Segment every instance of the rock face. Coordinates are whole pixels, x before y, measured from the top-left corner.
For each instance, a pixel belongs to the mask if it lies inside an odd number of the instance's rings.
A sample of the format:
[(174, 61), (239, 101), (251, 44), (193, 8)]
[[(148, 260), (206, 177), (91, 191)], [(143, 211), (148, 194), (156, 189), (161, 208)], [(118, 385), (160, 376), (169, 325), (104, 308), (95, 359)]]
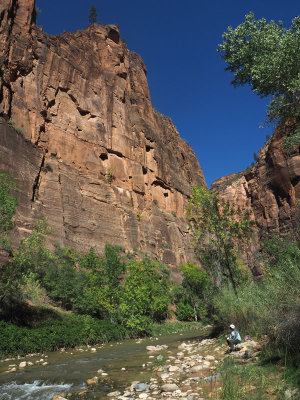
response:
[(2, 0), (0, 7), (0, 114), (23, 134), (24, 138), (4, 123), (0, 124), (1, 134), (1, 170), (14, 174), (20, 186), (20, 206), (16, 215), (17, 233), (31, 229), (37, 220), (46, 217), (55, 230), (51, 241), (57, 240), (61, 245), (70, 245), (83, 252), (94, 246), (99, 253), (103, 250), (105, 243), (118, 244), (130, 250), (139, 249), (153, 257), (160, 257), (166, 264), (175, 265), (193, 257), (189, 232), (184, 215), (190, 188), (195, 185), (206, 186), (201, 168), (191, 148), (179, 136), (171, 120), (155, 111), (152, 106), (146, 76), (146, 68), (140, 56), (130, 51), (121, 40), (117, 26), (93, 24), (81, 31), (53, 36), (46, 35), (35, 24), (35, 0)]
[(218, 193), (224, 200), (228, 201), (243, 210), (250, 209), (252, 212), (252, 218), (256, 221), (261, 238), (267, 232), (272, 232), (291, 233), (296, 232), (300, 222), (299, 204), (300, 194), (300, 149), (299, 144), (290, 154), (284, 149), (283, 142), (285, 135), (285, 128), (276, 130), (272, 137), (260, 151), (258, 155), (258, 161), (250, 168), (237, 174), (234, 174), (218, 180), (213, 183), (211, 188)]

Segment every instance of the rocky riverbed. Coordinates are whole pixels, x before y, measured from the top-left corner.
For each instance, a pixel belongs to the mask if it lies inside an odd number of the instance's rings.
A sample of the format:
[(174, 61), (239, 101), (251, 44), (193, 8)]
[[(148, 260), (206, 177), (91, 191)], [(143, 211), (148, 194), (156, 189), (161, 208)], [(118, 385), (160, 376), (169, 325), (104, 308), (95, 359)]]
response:
[[(231, 357), (237, 360), (238, 363), (252, 363), (257, 361), (257, 357), (262, 346), (254, 341), (243, 343), (233, 352), (229, 354), (225, 343), (221, 344), (218, 339), (205, 339), (198, 341), (187, 341), (180, 344), (177, 349), (172, 351), (165, 345), (151, 346), (147, 346), (148, 356), (149, 361), (141, 366), (142, 370), (148, 369), (150, 373), (150, 378), (146, 382), (137, 380), (132, 382), (123, 390), (114, 390), (106, 394), (104, 398), (112, 400), (159, 399), (172, 400), (170, 399), (193, 400), (197, 400), (213, 398), (216, 393), (221, 390), (220, 375), (218, 371), (218, 367), (225, 357)], [(80, 398), (89, 399), (93, 392), (93, 386), (101, 385), (103, 371), (99, 369), (99, 375), (93, 377), (87, 381), (87, 388), (73, 398)], [(53, 400), (61, 400), (69, 398), (69, 395), (53, 396)], [(120, 373), (126, 369), (120, 366)]]

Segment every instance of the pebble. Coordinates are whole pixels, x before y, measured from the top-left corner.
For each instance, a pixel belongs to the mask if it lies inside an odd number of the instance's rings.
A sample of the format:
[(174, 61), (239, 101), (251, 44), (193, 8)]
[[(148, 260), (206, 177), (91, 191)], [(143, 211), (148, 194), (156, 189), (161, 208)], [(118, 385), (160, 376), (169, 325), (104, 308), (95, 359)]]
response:
[(145, 393), (141, 393), (140, 395), (139, 393), (139, 398), (141, 399), (145, 399), (150, 396), (148, 395), (150, 394)]

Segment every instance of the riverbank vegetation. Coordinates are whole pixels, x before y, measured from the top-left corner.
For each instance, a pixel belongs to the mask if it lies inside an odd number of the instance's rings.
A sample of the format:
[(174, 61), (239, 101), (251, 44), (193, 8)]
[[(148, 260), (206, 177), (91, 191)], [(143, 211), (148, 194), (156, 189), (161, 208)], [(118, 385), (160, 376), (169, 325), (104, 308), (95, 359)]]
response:
[[(181, 266), (182, 283), (176, 286), (171, 282), (168, 268), (159, 262), (137, 254), (128, 254), (122, 248), (106, 244), (103, 256), (97, 255), (92, 247), (87, 254), (81, 254), (69, 247), (62, 247), (56, 243), (52, 251), (45, 246), (45, 239), (51, 228), (42, 220), (29, 235), (23, 238), (18, 248), (11, 255), (11, 261), (1, 267), (0, 286), (0, 355), (15, 355), (122, 339), (129, 337), (164, 334), (194, 327), (197, 322), (215, 324), (225, 327), (234, 322), (242, 332), (257, 337), (267, 335), (269, 344), (264, 351), (264, 360), (284, 363), (285, 367), (290, 367), (295, 381), (300, 381), (299, 366), (300, 309), (299, 298), (300, 276), (300, 254), (299, 243), (277, 237), (270, 237), (262, 243), (262, 248), (255, 261), (264, 267), (264, 275), (257, 283), (239, 257), (253, 237), (252, 224), (247, 214), (236, 213), (233, 208), (221, 203), (216, 195), (204, 189), (195, 188), (191, 197), (188, 217), (194, 234), (195, 253), (204, 268), (188, 263)], [(9, 249), (8, 233), (16, 204), (14, 191), (15, 186), (8, 176), (1, 175), (3, 204), (7, 204), (7, 212), (2, 212), (0, 223), (5, 246)], [(161, 324), (169, 318), (182, 322)]]

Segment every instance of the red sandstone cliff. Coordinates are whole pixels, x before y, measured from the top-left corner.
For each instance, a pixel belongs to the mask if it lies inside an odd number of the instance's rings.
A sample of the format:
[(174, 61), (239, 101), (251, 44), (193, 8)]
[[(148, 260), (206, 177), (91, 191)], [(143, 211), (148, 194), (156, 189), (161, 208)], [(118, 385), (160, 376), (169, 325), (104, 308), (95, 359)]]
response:
[(17, 233), (30, 230), (36, 221), (45, 217), (54, 228), (52, 239), (64, 245), (70, 245), (84, 252), (92, 245), (100, 252), (106, 243), (117, 244), (129, 249), (139, 249), (173, 266), (193, 257), (189, 232), (184, 216), (188, 196), (192, 185), (205, 185), (203, 173), (191, 148), (179, 136), (171, 120), (157, 113), (152, 107), (146, 76), (146, 68), (140, 56), (129, 51), (121, 41), (118, 26), (94, 24), (81, 31), (53, 36), (44, 34), (42, 30), (35, 26), (35, 0), (2, 0), (0, 7), (0, 115), (23, 132), (25, 139), (4, 123), (0, 124), (0, 169), (15, 175), (20, 189), (19, 197), (20, 203), (16, 216)]
[(252, 210), (252, 218), (256, 221), (259, 231), (261, 237), (267, 232), (296, 233), (299, 228), (300, 218), (300, 207), (299, 203), (300, 195), (300, 144), (289, 154), (284, 148), (283, 141), (286, 134), (285, 129), (277, 129), (272, 137), (260, 151), (258, 155), (259, 160), (250, 168), (237, 174), (222, 178), (214, 182), (211, 187), (213, 191), (218, 192), (219, 196), (242, 210), (248, 209)]

